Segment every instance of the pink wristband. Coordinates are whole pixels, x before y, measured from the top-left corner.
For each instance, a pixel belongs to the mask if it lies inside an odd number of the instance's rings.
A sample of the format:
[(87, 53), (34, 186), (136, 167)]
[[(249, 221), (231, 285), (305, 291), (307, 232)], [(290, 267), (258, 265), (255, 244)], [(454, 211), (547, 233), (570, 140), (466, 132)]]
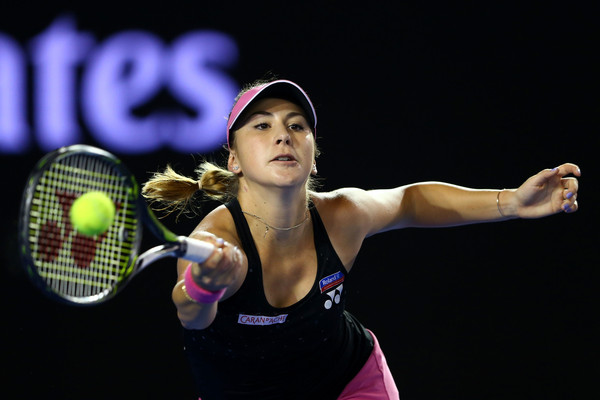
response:
[(191, 269), (192, 264), (190, 263), (186, 269), (184, 273), (184, 286), (183, 290), (188, 294), (191, 299), (195, 301), (200, 303), (204, 303), (208, 304), (216, 302), (223, 297), (224, 293), (227, 292), (225, 288), (214, 292), (204, 289), (198, 285), (196, 283), (193, 279)]

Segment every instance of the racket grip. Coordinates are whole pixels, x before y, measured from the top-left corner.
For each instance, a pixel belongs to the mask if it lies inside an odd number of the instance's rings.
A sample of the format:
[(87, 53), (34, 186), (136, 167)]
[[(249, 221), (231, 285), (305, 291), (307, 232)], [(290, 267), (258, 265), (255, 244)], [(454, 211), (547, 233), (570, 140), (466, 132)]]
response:
[(213, 245), (205, 241), (195, 239), (188, 237), (181, 236), (177, 238), (181, 245), (182, 253), (179, 257), (192, 262), (201, 263), (205, 261), (212, 253), (216, 249)]

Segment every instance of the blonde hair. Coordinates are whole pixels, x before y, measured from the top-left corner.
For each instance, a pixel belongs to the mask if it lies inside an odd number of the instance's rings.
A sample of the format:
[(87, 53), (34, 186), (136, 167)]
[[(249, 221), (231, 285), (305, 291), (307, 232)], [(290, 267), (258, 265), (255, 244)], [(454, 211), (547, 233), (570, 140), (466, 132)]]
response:
[(194, 212), (193, 201), (199, 191), (210, 200), (227, 201), (237, 196), (237, 190), (240, 182), (237, 175), (211, 162), (203, 161), (195, 171), (197, 178), (193, 179), (180, 174), (173, 170), (169, 164), (164, 171), (155, 173), (142, 187), (142, 194), (150, 203), (155, 210), (168, 213), (178, 212), (178, 215)]

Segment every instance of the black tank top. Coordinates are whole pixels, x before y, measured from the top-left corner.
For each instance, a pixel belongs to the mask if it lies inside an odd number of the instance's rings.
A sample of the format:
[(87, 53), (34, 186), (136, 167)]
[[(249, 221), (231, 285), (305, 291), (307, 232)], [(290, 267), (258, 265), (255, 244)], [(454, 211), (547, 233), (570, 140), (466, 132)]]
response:
[(237, 293), (219, 304), (216, 318), (208, 328), (201, 330), (184, 330), (185, 350), (202, 400), (227, 399), (336, 399), (346, 385), (358, 372), (370, 355), (373, 347), (372, 337), (354, 316), (344, 310), (347, 288), (351, 282), (342, 263), (333, 248), (316, 208), (310, 210), (313, 223), (314, 239), (318, 262), (317, 277), (307, 296), (291, 306), (283, 308), (271, 307), (266, 298), (263, 285), (261, 262), (248, 225), (237, 199), (226, 204), (234, 219), (237, 231), (248, 260), (247, 276)]

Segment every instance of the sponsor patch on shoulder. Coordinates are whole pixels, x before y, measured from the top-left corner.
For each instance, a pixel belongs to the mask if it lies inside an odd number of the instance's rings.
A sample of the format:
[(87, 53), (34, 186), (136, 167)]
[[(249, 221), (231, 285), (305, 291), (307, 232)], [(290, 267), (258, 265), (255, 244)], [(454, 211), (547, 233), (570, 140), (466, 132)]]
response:
[(324, 278), (320, 280), (319, 284), (321, 293), (322, 293), (344, 282), (345, 276), (341, 271), (339, 271), (335, 273)]
[(281, 324), (285, 322), (287, 318), (288, 314), (283, 314), (274, 316), (270, 316), (252, 315), (239, 314), (238, 319), (238, 324), (260, 326), (264, 326), (268, 325)]

